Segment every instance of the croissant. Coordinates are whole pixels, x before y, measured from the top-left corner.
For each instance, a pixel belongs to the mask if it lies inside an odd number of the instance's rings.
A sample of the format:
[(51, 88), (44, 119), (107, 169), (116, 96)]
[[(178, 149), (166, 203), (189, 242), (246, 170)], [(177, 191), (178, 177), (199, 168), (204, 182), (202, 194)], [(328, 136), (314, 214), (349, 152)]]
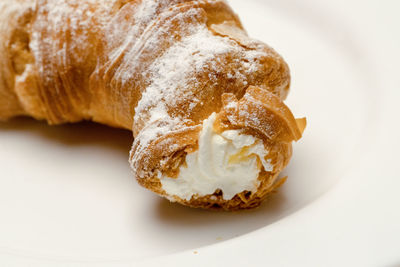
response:
[(272, 192), (285, 181), (277, 177), (288, 163), (292, 153), (291, 143), (300, 139), (306, 123), (305, 119), (295, 119), (289, 109), (283, 102), (289, 92), (290, 80), (289, 68), (282, 57), (266, 44), (248, 37), (239, 19), (224, 0), (3, 0), (0, 4), (0, 119), (5, 120), (17, 116), (30, 116), (38, 120), (45, 120), (51, 125), (90, 120), (115, 127), (133, 130), (134, 141), (130, 154), (130, 163), (135, 177), (141, 185), (172, 201), (198, 208), (233, 210), (256, 207)]

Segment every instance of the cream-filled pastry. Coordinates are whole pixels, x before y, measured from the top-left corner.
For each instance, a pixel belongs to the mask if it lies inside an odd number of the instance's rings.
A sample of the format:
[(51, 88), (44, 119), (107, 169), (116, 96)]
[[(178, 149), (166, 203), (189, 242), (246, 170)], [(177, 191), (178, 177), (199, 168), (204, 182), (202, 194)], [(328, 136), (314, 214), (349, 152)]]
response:
[(199, 208), (233, 210), (255, 207), (283, 182), (278, 177), (292, 156), (292, 142), (301, 139), (306, 120), (296, 120), (290, 110), (283, 102), (289, 92), (290, 76), (288, 65), (276, 51), (264, 43), (248, 36), (238, 17), (224, 0), (15, 0), (0, 0), (0, 121), (19, 116), (29, 116), (53, 125), (88, 120), (132, 131), (134, 139), (129, 160), (133, 175), (139, 184), (161, 196), (188, 206)]

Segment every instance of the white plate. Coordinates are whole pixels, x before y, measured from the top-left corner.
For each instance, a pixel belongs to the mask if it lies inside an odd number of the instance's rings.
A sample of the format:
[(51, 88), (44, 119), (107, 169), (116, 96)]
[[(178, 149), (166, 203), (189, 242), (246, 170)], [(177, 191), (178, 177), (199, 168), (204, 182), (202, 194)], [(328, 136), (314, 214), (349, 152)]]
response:
[(279, 193), (257, 210), (231, 213), (218, 213), (191, 209), (168, 203), (139, 187), (132, 178), (127, 161), (131, 141), (131, 133), (88, 123), (53, 127), (28, 119), (19, 119), (0, 124), (0, 266), (106, 266), (145, 265), (149, 266), (204, 265), (270, 264), (288, 266), (375, 266), (400, 264), (399, 167), (397, 152), (399, 148), (399, 90), (398, 68), (399, 20), (396, 16), (400, 6), (396, 1), (386, 1), (384, 7), (373, 1), (314, 1), (310, 0), (256, 1), (231, 0), (232, 7), (241, 17), (250, 34), (268, 43), (284, 56), (292, 70), (292, 91), (287, 102), (297, 116), (307, 116), (309, 122), (304, 137), (294, 148), (294, 158), (284, 174), (289, 175), (289, 180)]

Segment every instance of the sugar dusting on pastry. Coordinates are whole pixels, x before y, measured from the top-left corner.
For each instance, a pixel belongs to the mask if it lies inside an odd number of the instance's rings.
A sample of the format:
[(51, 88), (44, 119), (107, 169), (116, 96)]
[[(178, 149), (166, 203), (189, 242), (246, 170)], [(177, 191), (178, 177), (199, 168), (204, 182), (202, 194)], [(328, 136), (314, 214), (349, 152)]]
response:
[(273, 171), (273, 166), (265, 158), (269, 152), (264, 148), (263, 142), (254, 136), (243, 134), (238, 130), (228, 130), (218, 135), (214, 130), (213, 126), (216, 116), (214, 112), (210, 117), (203, 122), (203, 128), (199, 137), (199, 148), (196, 152), (191, 153), (186, 156), (186, 163), (180, 167), (180, 172), (178, 178), (170, 178), (160, 174), (160, 180), (164, 191), (169, 195), (171, 200), (175, 196), (189, 201), (192, 197), (200, 197), (213, 194), (218, 189), (222, 191), (224, 201), (232, 199), (235, 195), (244, 191), (256, 192), (260, 182), (258, 178), (262, 168), (267, 171)]
[[(142, 97), (135, 109), (135, 124), (146, 120), (148, 125), (161, 119), (164, 123), (165, 127), (147, 127), (143, 129), (136, 138), (135, 142), (140, 142), (140, 146), (136, 152), (138, 156), (141, 147), (145, 148), (150, 142), (166, 132), (165, 130), (169, 130), (179, 127), (180, 123), (184, 122), (186, 118), (178, 116), (172, 117), (168, 105), (169, 103), (180, 102), (189, 104), (186, 110), (187, 118), (193, 112), (193, 108), (204, 104), (210, 92), (198, 90), (193, 90), (193, 88), (199, 87), (199, 82), (196, 77), (199, 73), (203, 73), (206, 69), (209, 70), (208, 81), (212, 84), (218, 85), (221, 75), (225, 75), (226, 66), (218, 58), (223, 58), (227, 55), (232, 55), (232, 61), (236, 62), (237, 66), (234, 73), (229, 73), (232, 79), (242, 87), (248, 86), (247, 76), (261, 66), (257, 59), (266, 55), (261, 51), (247, 51), (228, 38), (214, 35), (207, 29), (205, 25), (200, 24), (189, 30), (188, 35), (165, 51), (162, 56), (155, 60), (152, 65), (148, 68), (147, 72), (151, 82), (142, 95)], [(197, 10), (190, 10), (191, 18), (196, 15)], [(179, 93), (179, 100), (175, 97)], [(148, 118), (142, 117), (146, 114)]]

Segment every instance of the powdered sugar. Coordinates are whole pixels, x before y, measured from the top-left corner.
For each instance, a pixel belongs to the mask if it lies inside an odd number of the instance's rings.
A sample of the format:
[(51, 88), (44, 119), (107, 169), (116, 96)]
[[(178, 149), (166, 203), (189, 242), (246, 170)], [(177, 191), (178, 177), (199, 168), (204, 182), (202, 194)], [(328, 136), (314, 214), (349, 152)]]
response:
[(165, 105), (174, 101), (177, 97), (188, 99), (192, 102), (191, 106), (196, 105), (196, 99), (193, 95), (193, 90), (187, 86), (195, 79), (193, 74), (203, 71), (205, 64), (210, 62), (214, 58), (220, 54), (226, 53), (233, 49), (229, 41), (222, 38), (214, 36), (208, 32), (208, 30), (201, 26), (193, 29), (193, 33), (171, 47), (159, 58), (150, 66), (148, 71), (151, 78), (151, 82), (142, 96), (142, 98), (135, 110), (136, 117), (139, 117), (145, 111), (150, 110), (150, 118), (149, 123), (153, 122), (155, 118), (160, 119), (161, 117), (165, 118), (169, 117)]
[(57, 33), (69, 33), (74, 41), (70, 43), (73, 45), (78, 45), (87, 41), (88, 33), (93, 30), (92, 27), (97, 25), (100, 23), (93, 23), (93, 19), (102, 24), (106, 23), (106, 17), (103, 13), (107, 13), (106, 9), (110, 9), (114, 1), (98, 0), (84, 0), (86, 1), (72, 0), (50, 1), (38, 0), (38, 16), (42, 16), (47, 19), (37, 19), (35, 25), (37, 31), (33, 31), (33, 37), (30, 46), (37, 56), (39, 56), (40, 45), (41, 47), (44, 41), (53, 42), (53, 46), (56, 39), (47, 39), (49, 40), (38, 39), (41, 37), (48, 37), (40, 35), (42, 31), (49, 33), (53, 31)]

